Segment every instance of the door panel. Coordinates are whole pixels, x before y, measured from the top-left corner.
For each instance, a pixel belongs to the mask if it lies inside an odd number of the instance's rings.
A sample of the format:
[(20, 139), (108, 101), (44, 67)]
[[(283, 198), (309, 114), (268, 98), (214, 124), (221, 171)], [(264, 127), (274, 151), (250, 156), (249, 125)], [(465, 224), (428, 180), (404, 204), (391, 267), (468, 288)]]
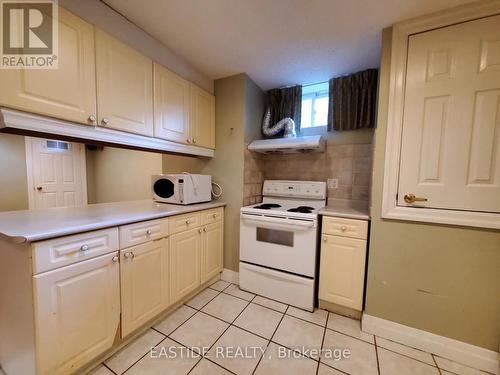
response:
[(122, 311), (122, 337), (126, 336), (157, 315), (168, 307), (168, 243), (166, 239), (149, 242), (132, 248), (121, 250), (121, 281)]
[(112, 346), (119, 326), (120, 314), (119, 277), (119, 263), (112, 260), (118, 253), (113, 253), (38, 275), (34, 277), (35, 321), (38, 374), (63, 374), (72, 373), (81, 366), (89, 362)]
[(153, 136), (153, 74), (152, 61), (143, 55), (97, 28), (96, 33), (96, 59), (97, 81), (97, 97), (99, 112), (99, 125), (111, 128), (149, 136)]
[(52, 69), (28, 70), (0, 69), (0, 79), (2, 86), (10, 88), (6, 90), (0, 90), (0, 104), (4, 106), (81, 123), (88, 123), (89, 116), (96, 114), (95, 56), (94, 47), (94, 27), (63, 8), (59, 8), (59, 36), (58, 69)]
[(160, 65), (155, 63), (154, 66), (154, 133), (155, 137), (161, 138), (177, 142), (188, 143), (189, 133), (189, 108), (190, 104), (189, 89), (189, 82), (176, 75)]
[(200, 274), (201, 240), (200, 227), (176, 234), (170, 236), (170, 268), (171, 302), (174, 303), (182, 298), (201, 285)]
[(360, 311), (362, 310), (364, 283), (366, 252), (366, 241), (358, 239), (335, 236), (324, 235), (321, 247), (320, 279), (319, 282), (319, 298), (323, 300)]
[(34, 208), (71, 207), (77, 207), (87, 204), (85, 174), (84, 145), (77, 143), (73, 143), (36, 138), (31, 138), (31, 158), (32, 180), (33, 186), (28, 186), (33, 192)]
[(193, 84), (191, 84), (190, 92), (191, 100), (191, 134), (192, 142), (199, 146), (210, 148), (215, 148), (215, 97)]
[(409, 205), (437, 208), (492, 212), (500, 212), (500, 58), (500, 16), (494, 16), (409, 36), (408, 57), (398, 199), (398, 205), (407, 206), (403, 198), (407, 192), (429, 200)]
[(203, 228), (202, 243), (201, 270), (201, 283), (208, 281), (222, 271), (223, 267), (223, 222), (221, 221), (211, 224), (210, 224)]

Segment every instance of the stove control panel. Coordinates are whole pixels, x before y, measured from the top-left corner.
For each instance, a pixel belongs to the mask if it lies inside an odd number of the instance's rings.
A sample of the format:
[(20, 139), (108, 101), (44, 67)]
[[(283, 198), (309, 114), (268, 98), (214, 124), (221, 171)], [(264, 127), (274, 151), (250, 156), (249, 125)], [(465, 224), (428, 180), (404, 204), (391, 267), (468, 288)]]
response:
[(265, 180), (263, 186), (263, 195), (266, 196), (288, 197), (318, 199), (326, 200), (326, 182), (308, 181), (296, 181), (274, 180)]

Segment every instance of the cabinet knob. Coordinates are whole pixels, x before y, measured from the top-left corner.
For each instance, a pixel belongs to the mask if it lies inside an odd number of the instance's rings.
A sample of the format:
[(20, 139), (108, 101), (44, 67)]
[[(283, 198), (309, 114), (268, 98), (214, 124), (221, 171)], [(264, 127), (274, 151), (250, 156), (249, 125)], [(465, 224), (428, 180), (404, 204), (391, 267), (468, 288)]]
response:
[(107, 125), (109, 122), (110, 121), (106, 118), (102, 118), (101, 123), (103, 125)]
[(115, 263), (119, 261), (119, 257), (118, 256), (114, 256), (112, 259), (112, 263), (113, 262)]
[(188, 137), (186, 141), (188, 142), (186, 143), (191, 143), (191, 139), (189, 138)]
[(192, 141), (193, 144), (196, 144), (196, 139), (193, 138)]
[(197, 231), (200, 233), (202, 233), (202, 229), (201, 228)]
[(37, 186), (36, 189), (38, 191), (42, 191), (43, 189), (43, 187), (41, 186)]
[(323, 242), (327, 242), (327, 237), (323, 237)]
[(150, 236), (152, 232), (149, 228), (146, 232), (146, 235), (149, 236)]
[(213, 215), (213, 218), (216, 218), (217, 216), (217, 214), (215, 212)]
[(205, 228), (207, 227), (203, 228), (203, 232), (207, 232), (207, 228)]
[(133, 253), (131, 252), (128, 252), (124, 253), (124, 258), (129, 259), (127, 258), (133, 257)]
[(189, 219), (185, 221), (185, 222), (188, 226), (191, 222)]
[(96, 122), (96, 116), (92, 114), (92, 116), (91, 114), (88, 118), (88, 121), (93, 124), (97, 123)]
[(341, 231), (345, 232), (347, 229), (348, 228), (344, 225), (342, 225), (340, 229), (341, 229)]
[(89, 249), (89, 245), (85, 244), (80, 247), (80, 251), (85, 252), (83, 251), (87, 251)]

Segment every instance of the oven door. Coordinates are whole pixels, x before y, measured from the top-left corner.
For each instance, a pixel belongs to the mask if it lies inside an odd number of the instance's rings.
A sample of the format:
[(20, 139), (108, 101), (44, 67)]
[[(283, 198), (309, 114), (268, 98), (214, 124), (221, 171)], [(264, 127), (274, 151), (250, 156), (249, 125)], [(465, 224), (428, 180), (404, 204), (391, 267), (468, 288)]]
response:
[(317, 220), (312, 219), (290, 219), (278, 217), (256, 215), (241, 213), (240, 218), (240, 260), (246, 262), (309, 277), (315, 277), (316, 261)]

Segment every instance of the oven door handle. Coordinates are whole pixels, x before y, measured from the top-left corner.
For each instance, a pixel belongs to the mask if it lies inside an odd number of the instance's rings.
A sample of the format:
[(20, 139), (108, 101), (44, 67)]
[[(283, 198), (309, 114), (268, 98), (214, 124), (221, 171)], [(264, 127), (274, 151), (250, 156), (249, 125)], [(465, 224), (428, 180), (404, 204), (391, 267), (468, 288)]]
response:
[(267, 223), (283, 227), (290, 229), (302, 229), (313, 228), (317, 225), (314, 221), (298, 220), (292, 220), (284, 218), (276, 218), (261, 216), (249, 215), (241, 214), (241, 219), (247, 222), (250, 222), (254, 224), (258, 224)]

